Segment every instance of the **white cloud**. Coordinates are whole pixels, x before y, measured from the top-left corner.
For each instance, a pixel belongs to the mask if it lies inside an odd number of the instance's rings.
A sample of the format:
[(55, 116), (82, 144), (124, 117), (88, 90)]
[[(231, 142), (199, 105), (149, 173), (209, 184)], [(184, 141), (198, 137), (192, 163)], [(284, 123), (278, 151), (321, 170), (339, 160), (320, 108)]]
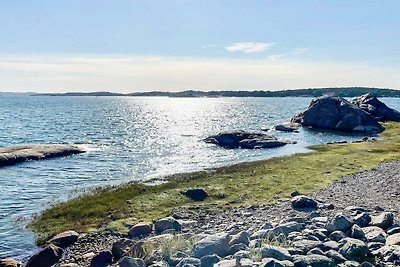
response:
[(104, 55), (95, 56), (81, 55), (36, 55), (0, 56), (0, 91), (26, 91), (49, 92), (72, 91), (104, 91), (126, 92), (160, 90), (175, 91), (188, 89), (209, 90), (228, 90), (259, 89), (272, 90), (292, 88), (326, 87), (335, 86), (362, 86), (400, 88), (400, 81), (398, 77), (400, 66), (380, 66), (371, 62), (362, 62), (358, 63), (306, 61), (288, 57), (275, 61), (266, 59), (185, 58), (154, 56), (138, 57), (140, 56)]
[(225, 49), (226, 50), (230, 52), (235, 52), (254, 53), (258, 53), (263, 52), (271, 48), (274, 44), (274, 43), (251, 42), (242, 42), (240, 43), (235, 43), (229, 46), (226, 46)]
[(292, 50), (288, 53), (291, 55), (296, 55), (294, 56), (301, 55), (308, 52), (309, 50), (309, 48), (297, 48)]

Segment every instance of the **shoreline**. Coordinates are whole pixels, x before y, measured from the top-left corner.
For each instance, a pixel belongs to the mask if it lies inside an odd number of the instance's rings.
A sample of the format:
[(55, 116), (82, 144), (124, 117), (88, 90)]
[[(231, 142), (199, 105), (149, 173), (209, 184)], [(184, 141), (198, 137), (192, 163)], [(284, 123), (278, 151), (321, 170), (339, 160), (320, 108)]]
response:
[[(119, 186), (96, 189), (92, 194), (82, 196), (54, 206), (40, 214), (29, 226), (38, 236), (38, 243), (42, 244), (52, 236), (65, 230), (75, 230), (81, 232), (89, 232), (95, 229), (108, 229), (125, 232), (131, 226), (137, 222), (144, 221), (152, 221), (169, 215), (175, 207), (189, 207), (199, 205), (217, 210), (221, 210), (248, 205), (274, 202), (278, 199), (288, 197), (291, 191), (299, 190), (303, 193), (310, 193), (324, 188), (336, 180), (345, 175), (371, 169), (383, 161), (400, 159), (400, 152), (396, 152), (396, 145), (400, 147), (400, 138), (396, 137), (400, 129), (400, 125), (393, 123), (387, 123), (387, 129), (382, 135), (382, 139), (374, 142), (312, 146), (313, 152), (250, 162), (241, 163), (199, 172), (170, 175), (163, 179), (165, 183), (159, 185), (151, 186), (139, 183), (130, 183)], [(204, 187), (209, 194), (208, 199), (200, 203), (191, 201), (180, 194), (181, 190), (194, 187)], [(353, 162), (349, 162), (347, 157), (354, 157)], [(259, 192), (266, 189), (265, 193)]]

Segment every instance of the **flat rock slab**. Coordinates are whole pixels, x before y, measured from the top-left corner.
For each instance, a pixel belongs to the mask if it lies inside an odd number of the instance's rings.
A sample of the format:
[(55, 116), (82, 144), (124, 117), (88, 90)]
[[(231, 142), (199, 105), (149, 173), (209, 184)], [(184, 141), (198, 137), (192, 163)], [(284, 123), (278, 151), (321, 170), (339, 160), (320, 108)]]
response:
[(0, 167), (12, 165), (27, 161), (47, 159), (57, 157), (69, 156), (70, 155), (83, 153), (86, 151), (81, 148), (75, 145), (65, 144), (32, 144), (28, 145), (21, 145), (9, 147), (0, 148)]

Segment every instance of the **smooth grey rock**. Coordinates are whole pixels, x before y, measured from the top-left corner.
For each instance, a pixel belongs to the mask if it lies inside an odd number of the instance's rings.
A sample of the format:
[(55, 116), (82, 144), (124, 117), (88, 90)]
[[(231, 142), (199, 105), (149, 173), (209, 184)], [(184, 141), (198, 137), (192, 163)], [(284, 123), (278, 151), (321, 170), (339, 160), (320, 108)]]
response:
[(192, 250), (192, 252), (193, 256), (197, 258), (201, 258), (207, 255), (210, 255), (215, 254), (221, 257), (225, 257), (228, 252), (229, 248), (229, 242), (230, 240), (228, 234), (224, 233), (220, 233), (212, 235), (211, 235), (202, 239), (196, 243)]
[(335, 241), (327, 241), (322, 244), (323, 251), (324, 250), (336, 250), (336, 252), (339, 248), (339, 243)]
[(362, 227), (367, 227), (371, 221), (371, 217), (368, 213), (364, 212), (360, 214), (359, 214), (354, 217), (354, 223), (359, 226)]
[(386, 241), (386, 245), (400, 245), (400, 233), (396, 233), (398, 234), (395, 234), (387, 236)]
[(190, 258), (185, 258), (180, 261), (176, 266), (177, 267), (188, 267), (186, 266), (195, 267), (199, 267), (201, 266), (201, 262), (200, 259), (194, 258), (188, 257)]
[(323, 246), (321, 241), (308, 240), (304, 239), (305, 240), (301, 240), (293, 242), (292, 245), (293, 247), (303, 251), (304, 254), (311, 250), (315, 248), (322, 248)]
[(328, 96), (324, 96), (312, 100), (307, 110), (299, 114), (292, 118), (291, 122), (299, 123), (304, 126), (308, 126), (318, 128), (334, 130), (355, 132), (378, 133), (383, 131), (384, 127), (378, 123), (378, 121), (371, 115), (355, 105), (340, 97)]
[(330, 250), (326, 252), (325, 255), (326, 256), (332, 259), (333, 259), (333, 261), (337, 264), (338, 264), (342, 263), (346, 261), (346, 258), (341, 254), (339, 252), (335, 250)]
[(350, 260), (358, 261), (362, 261), (366, 259), (368, 252), (369, 252), (366, 243), (360, 240), (352, 238), (346, 238), (342, 240), (343, 244), (339, 250), (339, 254), (340, 253), (346, 258)]
[(90, 263), (90, 267), (106, 267), (112, 264), (113, 257), (111, 252), (109, 251), (102, 251), (93, 257)]
[(267, 245), (262, 249), (261, 253), (263, 258), (273, 258), (279, 260), (287, 260), (291, 261), (293, 259), (289, 252), (286, 248), (279, 247), (275, 246)]
[(366, 238), (365, 235), (365, 234), (361, 228), (361, 227), (356, 224), (354, 224), (351, 229), (351, 234), (349, 235), (353, 238), (363, 240)]
[(232, 255), (239, 251), (247, 250), (248, 248), (248, 246), (242, 243), (238, 243), (240, 244), (235, 244), (231, 246), (230, 247), (227, 254)]
[(207, 255), (201, 258), (201, 267), (207, 267), (212, 266), (222, 260), (222, 258), (215, 254), (211, 255)]
[(301, 195), (300, 195), (293, 197), (291, 200), (291, 204), (294, 209), (316, 209), (318, 205), (318, 203), (313, 199), (307, 196)]
[(352, 227), (353, 223), (350, 218), (349, 218), (343, 214), (339, 213), (340, 214), (336, 214), (333, 218), (329, 220), (326, 226), (326, 228), (329, 232), (340, 231), (344, 232), (348, 231)]
[(175, 218), (171, 217), (166, 217), (155, 222), (154, 224), (155, 232), (158, 233), (163, 233), (164, 231), (169, 230), (181, 231), (181, 227), (182, 228), (180, 224)]
[(208, 143), (212, 143), (222, 147), (231, 149), (236, 148), (252, 149), (259, 148), (273, 148), (283, 146), (287, 144), (294, 143), (287, 140), (279, 139), (273, 136), (265, 135), (267, 134), (245, 132), (243, 131), (233, 132), (221, 133), (217, 135), (211, 136), (203, 140)]
[(31, 144), (29, 145), (22, 145), (7, 147), (0, 148), (0, 167), (5, 166), (21, 163), (26, 161), (47, 159), (57, 157), (62, 157), (71, 155), (76, 154), (84, 153), (85, 150), (75, 145), (65, 144)]
[(231, 246), (235, 244), (239, 244), (241, 243), (247, 245), (249, 245), (250, 241), (250, 236), (248, 232), (247, 231), (243, 231), (235, 235), (231, 236), (231, 239), (229, 245)]
[(384, 212), (377, 216), (372, 216), (371, 225), (379, 227), (383, 229), (386, 229), (392, 226), (394, 222), (394, 214), (391, 212)]
[(336, 231), (332, 232), (329, 236), (330, 239), (337, 242), (346, 237), (346, 235), (341, 231)]
[(286, 260), (280, 261), (273, 258), (264, 258), (261, 263), (260, 267), (294, 267), (294, 264), (290, 261)]
[(223, 260), (217, 263), (217, 266), (220, 267), (241, 267), (240, 262), (238, 260), (234, 259), (226, 259), (224, 260)]
[(25, 267), (49, 267), (57, 263), (61, 258), (63, 253), (63, 249), (58, 247), (54, 245), (50, 245), (45, 248), (31, 257), (26, 264)]
[(49, 243), (56, 245), (56, 246), (64, 248), (69, 246), (73, 244), (78, 240), (79, 236), (79, 235), (77, 232), (73, 231), (65, 231), (59, 234), (58, 234), (49, 240)]
[(294, 262), (295, 267), (334, 267), (335, 265), (334, 261), (331, 259), (325, 256), (319, 255), (317, 255), (313, 254), (315, 255), (297, 256), (295, 257)]
[(370, 227), (366, 227), (362, 228), (362, 229), (365, 234), (365, 236), (369, 243), (370, 242), (379, 242), (384, 243), (386, 239), (386, 234), (384, 230), (376, 226), (368, 226)]
[(275, 131), (289, 132), (293, 132), (297, 130), (298, 130), (301, 125), (302, 124), (296, 123), (290, 123), (292, 122), (288, 123), (279, 124), (273, 127)]
[(130, 228), (128, 234), (130, 238), (134, 238), (143, 237), (150, 235), (152, 233), (153, 225), (152, 223), (144, 222), (140, 222), (142, 223), (138, 223)]
[(119, 267), (146, 267), (146, 262), (144, 260), (137, 258), (127, 257), (123, 257), (118, 263)]

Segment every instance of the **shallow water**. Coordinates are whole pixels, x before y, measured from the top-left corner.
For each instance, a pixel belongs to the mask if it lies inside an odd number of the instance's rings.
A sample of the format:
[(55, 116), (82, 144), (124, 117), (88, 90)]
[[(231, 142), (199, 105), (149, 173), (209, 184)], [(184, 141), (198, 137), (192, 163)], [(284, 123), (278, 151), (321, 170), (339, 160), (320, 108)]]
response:
[[(142, 180), (174, 173), (191, 171), (245, 161), (261, 159), (307, 151), (306, 146), (334, 141), (359, 139), (359, 137), (339, 135), (302, 130), (298, 133), (272, 133), (275, 135), (297, 141), (297, 144), (274, 149), (256, 150), (227, 150), (202, 142), (205, 137), (222, 131), (239, 130), (256, 130), (290, 120), (293, 115), (305, 109), (312, 98), (180, 98), (94, 97), (46, 97), (10, 96), (0, 98), (0, 122), (2, 126), (2, 133), (0, 137), (0, 147), (24, 143), (76, 143), (86, 147), (88, 152), (80, 155), (43, 161), (30, 162), (0, 169), (0, 258), (11, 256), (23, 258), (35, 251), (34, 238), (32, 233), (24, 229), (27, 220), (54, 201), (64, 200), (89, 188), (104, 185), (121, 183), (134, 180)], [(400, 99), (383, 99), (391, 106), (400, 108)]]

